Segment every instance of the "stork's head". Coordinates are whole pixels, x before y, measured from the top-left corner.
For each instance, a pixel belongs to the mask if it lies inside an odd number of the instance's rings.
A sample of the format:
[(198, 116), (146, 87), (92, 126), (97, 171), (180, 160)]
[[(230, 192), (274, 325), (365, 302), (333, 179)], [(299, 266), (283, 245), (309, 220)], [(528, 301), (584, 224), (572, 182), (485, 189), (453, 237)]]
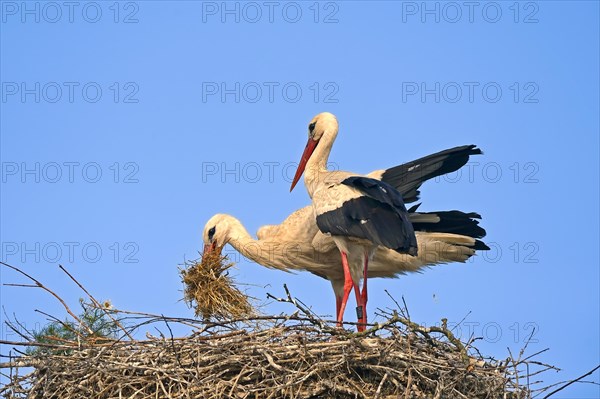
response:
[(325, 137), (328, 138), (331, 144), (338, 132), (338, 125), (337, 118), (332, 114), (328, 112), (324, 112), (315, 116), (310, 122), (308, 126), (308, 140), (290, 189), (292, 191), (302, 175), (308, 162), (320, 141)]
[(229, 215), (225, 214), (217, 214), (212, 217), (209, 220), (206, 224), (203, 231), (203, 238), (204, 246), (203, 255), (214, 251), (218, 251), (220, 252), (223, 246), (228, 243), (231, 238), (231, 234), (232, 226), (237, 222), (236, 219)]

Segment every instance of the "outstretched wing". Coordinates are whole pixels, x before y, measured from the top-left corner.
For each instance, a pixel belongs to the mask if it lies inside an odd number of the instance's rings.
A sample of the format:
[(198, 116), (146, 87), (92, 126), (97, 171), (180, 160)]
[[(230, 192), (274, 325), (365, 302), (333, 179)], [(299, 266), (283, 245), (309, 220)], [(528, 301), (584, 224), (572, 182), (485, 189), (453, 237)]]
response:
[(423, 182), (441, 175), (453, 172), (459, 169), (467, 163), (471, 155), (475, 155), (482, 154), (482, 151), (474, 145), (464, 145), (441, 151), (418, 159), (413, 161), (384, 170), (373, 171), (369, 176), (380, 180), (393, 186), (401, 193), (405, 203), (410, 203), (418, 200), (420, 194), (419, 189)]

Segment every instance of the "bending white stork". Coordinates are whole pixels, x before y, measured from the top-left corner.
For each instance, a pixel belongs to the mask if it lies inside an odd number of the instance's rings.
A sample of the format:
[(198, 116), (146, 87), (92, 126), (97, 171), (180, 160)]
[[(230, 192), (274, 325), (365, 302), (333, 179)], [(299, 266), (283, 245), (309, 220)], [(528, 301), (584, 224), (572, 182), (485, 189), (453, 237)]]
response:
[[(203, 230), (204, 253), (220, 249), (227, 243), (245, 257), (263, 266), (289, 272), (305, 270), (330, 281), (336, 297), (336, 308), (340, 307), (344, 289), (345, 276), (340, 266), (340, 254), (332, 238), (320, 232), (315, 221), (312, 204), (296, 211), (279, 225), (263, 227), (259, 228), (259, 239), (254, 239), (238, 219), (226, 214), (216, 214), (207, 221)], [(416, 236), (419, 254), (415, 256), (400, 253), (380, 246), (376, 248), (368, 269), (367, 278), (377, 277), (392, 278), (410, 272), (419, 272), (423, 267), (452, 262), (464, 262), (478, 250), (487, 248), (481, 241), (471, 236), (444, 232), (416, 231)], [(486, 232), (471, 218), (477, 214), (466, 214), (458, 211), (438, 212), (440, 223), (415, 223), (416, 228), (428, 227), (435, 229), (435, 225), (439, 225), (441, 230), (445, 230), (447, 224), (460, 231), (468, 231), (477, 236), (483, 236)], [(413, 213), (418, 217), (433, 219), (432, 214)]]
[[(323, 233), (331, 236), (340, 253), (344, 275), (343, 297), (337, 308), (337, 320), (341, 324), (347, 301), (351, 290), (355, 290), (360, 331), (364, 330), (366, 324), (367, 282), (369, 262), (378, 246), (390, 249), (400, 254), (406, 254), (417, 257), (418, 251), (417, 238), (401, 193), (388, 183), (372, 178), (385, 176), (386, 171), (380, 171), (369, 177), (342, 171), (329, 171), (326, 166), (331, 149), (338, 132), (338, 125), (336, 117), (329, 113), (321, 113), (311, 120), (309, 127), (309, 138), (291, 186), (290, 192), (305, 172), (305, 184), (311, 198), (318, 228)], [(362, 293), (358, 285), (362, 277), (363, 281)]]
[[(339, 313), (344, 290), (344, 274), (339, 265), (339, 253), (332, 239), (319, 232), (311, 205), (294, 212), (280, 225), (269, 225), (261, 227), (257, 233), (259, 240), (254, 240), (238, 220), (228, 215), (221, 214), (213, 216), (206, 224), (203, 234), (206, 252), (229, 243), (244, 256), (264, 266), (287, 271), (296, 270), (306, 270), (330, 281), (336, 297), (336, 316), (340, 322)], [(409, 210), (409, 217), (415, 230), (420, 251), (416, 258), (380, 248), (376, 251), (368, 271), (368, 277), (394, 277), (407, 272), (415, 272), (424, 267), (451, 262), (464, 262), (478, 250), (488, 249), (478, 238), (485, 236), (485, 230), (478, 226), (479, 215), (474, 213), (467, 214), (459, 211), (451, 211), (420, 213), (416, 211), (418, 205)], [(368, 175), (384, 180), (398, 188), (407, 203), (417, 201), (419, 194), (418, 190), (423, 182), (434, 177), (457, 170), (467, 162), (470, 155), (481, 154), (480, 150), (471, 145), (452, 148), (385, 170), (378, 170)]]

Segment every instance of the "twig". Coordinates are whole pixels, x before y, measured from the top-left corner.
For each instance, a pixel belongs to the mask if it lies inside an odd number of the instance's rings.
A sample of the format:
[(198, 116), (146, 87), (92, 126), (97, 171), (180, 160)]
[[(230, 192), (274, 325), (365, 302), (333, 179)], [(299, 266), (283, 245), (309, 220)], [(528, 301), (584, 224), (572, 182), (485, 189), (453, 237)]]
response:
[(576, 382), (577, 382), (584, 378), (593, 373), (600, 368), (600, 364), (593, 369), (581, 376), (571, 381), (570, 381), (559, 388), (553, 391), (546, 395), (543, 399), (546, 399), (550, 397), (556, 393), (562, 390)]
[[(451, 329), (452, 332), (463, 323), (466, 319), (472, 312), (470, 311), (468, 311), (466, 315)], [(472, 336), (474, 334), (473, 332)]]
[(295, 298), (293, 298), (286, 284), (283, 285), (287, 298), (282, 298), (276, 297), (268, 292), (267, 297), (279, 302), (287, 303), (291, 303), (307, 317), (314, 324), (319, 326), (323, 330), (331, 332), (338, 333), (339, 331), (329, 326), (320, 318), (313, 312), (304, 304), (300, 301)]
[(81, 332), (76, 329), (72, 326), (53, 316), (49, 314), (38, 309), (34, 309), (34, 311), (43, 315), (47, 317), (54, 322), (57, 323), (61, 324), (65, 329), (70, 331), (74, 333), (78, 338), (82, 338), (81, 333)]
[(376, 399), (380, 397), (382, 388), (390, 373), (386, 372), (378, 386), (378, 387), (375, 393), (374, 399)]

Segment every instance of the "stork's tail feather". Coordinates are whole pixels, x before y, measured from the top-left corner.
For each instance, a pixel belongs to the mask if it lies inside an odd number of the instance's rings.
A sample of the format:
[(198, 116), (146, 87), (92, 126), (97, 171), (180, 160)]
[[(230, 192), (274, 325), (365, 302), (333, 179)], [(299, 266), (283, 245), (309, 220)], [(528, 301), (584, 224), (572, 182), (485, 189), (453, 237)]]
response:
[(465, 145), (441, 151), (395, 167), (385, 170), (381, 176), (381, 180), (397, 188), (402, 195), (405, 203), (410, 203), (419, 199), (419, 188), (423, 182), (438, 176), (456, 171), (467, 163), (471, 155), (475, 155), (482, 154), (482, 151), (474, 145)]
[(475, 242), (474, 246), (471, 248), (474, 248), (476, 250), (490, 250), (490, 247), (486, 245), (483, 241), (476, 239)]
[(438, 233), (449, 233), (469, 237), (475, 239), (474, 244), (470, 245), (474, 250), (488, 250), (490, 249), (484, 242), (478, 239), (485, 237), (486, 231), (479, 224), (480, 215), (474, 212), (468, 213), (456, 210), (448, 211), (420, 212), (415, 212), (419, 205), (415, 205), (409, 211), (409, 218), (413, 225), (415, 231)]

